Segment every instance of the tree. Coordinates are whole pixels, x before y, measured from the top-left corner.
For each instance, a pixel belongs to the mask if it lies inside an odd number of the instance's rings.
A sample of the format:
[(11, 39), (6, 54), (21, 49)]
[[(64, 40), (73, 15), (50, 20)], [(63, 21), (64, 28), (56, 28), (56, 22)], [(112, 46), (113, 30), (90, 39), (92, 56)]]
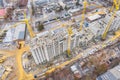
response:
[(81, 5), (79, 4), (79, 0), (77, 0), (76, 5), (77, 6)]
[(70, 9), (69, 7), (65, 6), (65, 8), (64, 8), (66, 11)]
[(87, 74), (85, 78), (85, 80), (92, 80), (90, 74)]
[(75, 17), (74, 19), (73, 17), (72, 22), (75, 23), (76, 21)]
[(32, 15), (36, 14), (35, 13), (35, 10), (33, 4), (31, 4), (32, 11)]
[(43, 23), (39, 23), (37, 29), (38, 27), (38, 31), (42, 31), (44, 28), (44, 27)]
[(106, 64), (102, 64), (97, 66), (96, 67), (95, 74), (98, 75), (102, 74), (107, 71), (107, 67), (108, 68)]
[(76, 2), (76, 6), (79, 6), (80, 5), (79, 2)]

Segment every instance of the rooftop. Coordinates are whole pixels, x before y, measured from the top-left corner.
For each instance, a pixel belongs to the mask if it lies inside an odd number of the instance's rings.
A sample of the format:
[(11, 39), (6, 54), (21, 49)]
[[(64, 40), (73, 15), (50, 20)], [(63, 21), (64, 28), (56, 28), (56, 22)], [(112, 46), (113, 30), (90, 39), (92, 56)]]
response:
[(103, 74), (96, 78), (98, 79), (95, 80), (120, 80), (120, 64), (115, 67), (109, 70), (105, 73)]
[(5, 9), (0, 9), (0, 18), (3, 18), (4, 17), (6, 13)]
[(117, 66), (112, 69), (108, 71), (113, 74), (113, 77), (114, 75), (117, 79), (118, 80), (120, 79), (120, 65)]
[(96, 15), (89, 16), (88, 19), (92, 21), (97, 19), (101, 17), (99, 14), (94, 14)]

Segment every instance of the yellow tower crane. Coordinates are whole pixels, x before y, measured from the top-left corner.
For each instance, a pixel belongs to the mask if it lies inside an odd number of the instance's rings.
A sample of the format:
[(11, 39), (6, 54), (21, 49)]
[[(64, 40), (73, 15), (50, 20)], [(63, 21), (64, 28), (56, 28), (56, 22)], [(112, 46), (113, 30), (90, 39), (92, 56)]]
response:
[(85, 0), (83, 3), (83, 8), (82, 17), (82, 21), (80, 22), (80, 26), (79, 30), (81, 31), (82, 30), (85, 18), (86, 7), (87, 5), (87, 1)]
[(27, 26), (27, 28), (29, 32), (31, 38), (33, 38), (35, 35), (33, 31), (31, 25), (30, 27), (29, 21), (26, 17), (26, 16), (25, 12), (24, 15), (25, 19), (22, 21), (20, 22), (25, 22), (25, 23)]
[[(113, 13), (109, 22), (108, 23), (104, 32), (102, 35), (102, 40), (105, 40), (108, 32), (112, 23), (113, 19), (114, 20), (116, 13), (117, 10), (118, 12), (119, 8), (119, 3), (115, 0), (113, 0), (114, 3), (112, 7), (111, 11), (113, 11), (113, 12)], [(115, 5), (115, 10), (114, 11), (113, 10), (114, 8)]]
[[(68, 43), (67, 47), (68, 45), (67, 52), (69, 58), (70, 54), (71, 48), (70, 49), (71, 45), (71, 35), (73, 34), (72, 29), (72, 27), (67, 27), (68, 34)], [(64, 24), (62, 24), (59, 26), (51, 29), (50, 31), (53, 30), (60, 29), (58, 28), (66, 27), (68, 24), (62, 23)], [(69, 25), (71, 23), (72, 22), (68, 21)], [(60, 22), (58, 19), (56, 20), (59, 22)]]
[(70, 26), (68, 29), (68, 47), (67, 52), (69, 57), (70, 55), (71, 51), (70, 53), (71, 49), (71, 36), (73, 33), (72, 28)]

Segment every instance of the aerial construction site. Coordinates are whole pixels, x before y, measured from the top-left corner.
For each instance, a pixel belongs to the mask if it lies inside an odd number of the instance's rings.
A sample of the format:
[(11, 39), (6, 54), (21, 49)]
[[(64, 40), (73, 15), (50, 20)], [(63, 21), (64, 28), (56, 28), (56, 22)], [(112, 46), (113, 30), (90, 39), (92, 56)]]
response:
[(120, 0), (0, 0), (0, 58), (0, 80), (120, 80)]

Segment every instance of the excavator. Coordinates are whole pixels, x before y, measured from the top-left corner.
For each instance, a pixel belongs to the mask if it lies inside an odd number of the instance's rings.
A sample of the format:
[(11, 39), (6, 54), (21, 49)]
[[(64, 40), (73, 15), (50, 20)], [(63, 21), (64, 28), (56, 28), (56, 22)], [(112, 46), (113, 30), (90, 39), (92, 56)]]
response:
[[(119, 7), (120, 3), (119, 5), (120, 1), (119, 0), (117, 1), (118, 0), (113, 0), (114, 3), (111, 10), (109, 10), (114, 12), (113, 13), (110, 20), (111, 21), (109, 21), (103, 34), (102, 35), (102, 40), (105, 40), (108, 32), (115, 17), (116, 13), (116, 11), (120, 10), (119, 9)], [(115, 6), (115, 10), (113, 11), (113, 10)], [(118, 1), (119, 1), (119, 2), (118, 3)]]
[(2, 63), (7, 59), (5, 58), (7, 57), (3, 56), (1, 57), (0, 58), (0, 63)]

